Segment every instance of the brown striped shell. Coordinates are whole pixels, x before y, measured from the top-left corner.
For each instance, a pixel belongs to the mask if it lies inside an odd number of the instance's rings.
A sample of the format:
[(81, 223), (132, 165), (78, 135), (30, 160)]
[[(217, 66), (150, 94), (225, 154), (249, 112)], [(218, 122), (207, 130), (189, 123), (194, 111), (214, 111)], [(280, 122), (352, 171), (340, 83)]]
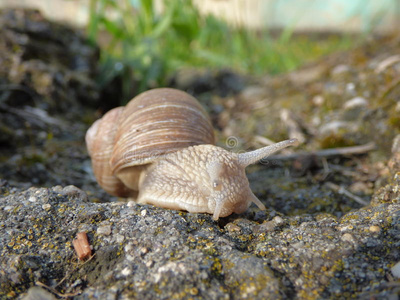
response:
[(86, 134), (87, 147), (92, 160), (94, 173), (100, 185), (110, 194), (125, 197), (135, 197), (138, 203), (155, 205), (166, 208), (186, 210), (193, 213), (211, 213), (215, 220), (233, 213), (243, 213), (252, 202), (261, 209), (265, 209), (264, 204), (252, 193), (245, 172), (246, 167), (273, 153), (289, 146), (298, 145), (297, 139), (291, 139), (249, 152), (238, 154), (213, 145), (214, 141), (213, 129), (208, 116), (196, 99), (181, 91), (163, 88), (151, 90), (141, 94), (130, 101), (127, 106), (113, 109), (93, 124)]
[(109, 161), (114, 147), (114, 139), (117, 128), (117, 124), (120, 116), (124, 108), (122, 107), (118, 107), (111, 110), (100, 119), (95, 122), (89, 129), (86, 134), (86, 143), (89, 155), (91, 156), (93, 171), (98, 182), (106, 192), (110, 194), (123, 197), (130, 197), (132, 192), (130, 189), (126, 188), (124, 184), (120, 179), (113, 175)]
[(86, 134), (86, 141), (89, 154), (92, 160), (93, 170), (99, 184), (110, 194), (123, 197), (134, 196), (138, 190), (138, 185), (140, 174), (149, 164), (164, 155), (190, 146), (202, 144), (214, 144), (215, 139), (211, 122), (207, 114), (195, 98), (182, 91), (168, 88), (160, 88), (145, 92), (135, 97), (124, 107), (115, 108), (107, 113), (93, 124)]

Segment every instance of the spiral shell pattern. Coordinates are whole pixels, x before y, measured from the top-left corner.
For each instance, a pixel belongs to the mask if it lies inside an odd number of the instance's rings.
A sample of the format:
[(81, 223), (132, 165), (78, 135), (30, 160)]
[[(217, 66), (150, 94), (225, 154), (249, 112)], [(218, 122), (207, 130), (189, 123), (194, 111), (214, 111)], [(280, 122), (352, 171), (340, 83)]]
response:
[(165, 88), (155, 89), (140, 94), (128, 103), (121, 115), (110, 163), (113, 172), (117, 173), (121, 170), (128, 167), (150, 163), (154, 161), (161, 156), (190, 146), (202, 144), (214, 144), (214, 134), (211, 122), (207, 114), (196, 99), (185, 92), (173, 89)]
[(87, 148), (92, 160), (93, 170), (99, 184), (110, 194), (122, 197), (132, 196), (138, 189), (138, 183), (143, 166), (152, 162), (164, 155), (190, 146), (202, 144), (214, 144), (215, 140), (212, 124), (207, 114), (196, 99), (183, 91), (167, 88), (160, 88), (145, 92), (132, 99), (125, 107), (119, 107), (109, 111), (100, 119), (95, 122), (87, 132), (86, 137)]
[(109, 194), (122, 197), (127, 197), (131, 195), (132, 191), (123, 184), (120, 179), (113, 175), (109, 162), (114, 145), (114, 142), (118, 121), (122, 112), (125, 107), (118, 107), (111, 110), (100, 119), (93, 124), (87, 132), (85, 138), (88, 152), (91, 157), (93, 170), (97, 181), (103, 188)]

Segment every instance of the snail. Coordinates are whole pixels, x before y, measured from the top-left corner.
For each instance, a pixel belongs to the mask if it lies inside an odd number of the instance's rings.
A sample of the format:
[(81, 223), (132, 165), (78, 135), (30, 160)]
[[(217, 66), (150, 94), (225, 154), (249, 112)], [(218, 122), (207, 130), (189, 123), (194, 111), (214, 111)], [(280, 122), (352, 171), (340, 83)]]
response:
[(251, 191), (245, 172), (246, 167), (275, 152), (289, 146), (298, 145), (298, 141), (294, 139), (287, 140), (250, 152), (237, 154), (214, 145), (215, 141), (213, 128), (209, 117), (197, 100), (185, 92), (169, 88), (160, 88), (147, 91), (135, 97), (124, 107), (118, 107), (111, 110), (93, 124), (86, 133), (86, 142), (95, 176), (101, 187), (110, 194), (121, 197), (136, 198), (137, 203), (148, 204), (171, 209), (183, 210), (193, 213), (212, 213), (214, 221), (234, 213), (242, 213), (254, 202), (262, 211), (266, 207)]

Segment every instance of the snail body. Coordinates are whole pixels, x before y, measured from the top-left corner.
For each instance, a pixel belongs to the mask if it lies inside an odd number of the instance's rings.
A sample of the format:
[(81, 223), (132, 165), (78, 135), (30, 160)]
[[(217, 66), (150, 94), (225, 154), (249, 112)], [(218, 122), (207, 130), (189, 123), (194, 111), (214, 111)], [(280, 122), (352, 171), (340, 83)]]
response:
[(261, 210), (266, 208), (252, 192), (245, 171), (245, 167), (285, 147), (298, 144), (296, 139), (288, 140), (250, 152), (237, 154), (214, 145), (214, 134), (210, 119), (196, 99), (184, 92), (175, 89), (161, 88), (144, 92), (133, 99), (124, 107), (114, 108), (93, 124), (86, 134), (87, 149), (92, 160), (93, 170), (99, 184), (110, 194), (122, 197), (134, 197), (138, 203), (150, 204), (166, 208), (184, 210), (194, 213), (211, 213), (216, 220), (234, 213), (241, 213), (247, 210), (251, 203), (255, 203)]

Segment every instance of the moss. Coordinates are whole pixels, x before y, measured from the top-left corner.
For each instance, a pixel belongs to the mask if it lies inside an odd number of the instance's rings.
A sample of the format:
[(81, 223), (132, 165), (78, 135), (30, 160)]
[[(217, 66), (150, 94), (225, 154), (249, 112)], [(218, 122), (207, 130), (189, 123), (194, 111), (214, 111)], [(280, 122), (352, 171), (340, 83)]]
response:
[(38, 154), (36, 153), (32, 153), (34, 154), (26, 155), (20, 159), (18, 163), (20, 167), (21, 166), (31, 166), (37, 163), (41, 163), (42, 164), (46, 162), (47, 160), (47, 158), (43, 155)]
[(398, 112), (395, 116), (391, 116), (388, 120), (388, 124), (392, 127), (397, 130), (400, 130), (400, 116), (398, 116)]
[(335, 148), (344, 147), (354, 146), (356, 144), (354, 140), (350, 139), (343, 134), (337, 133), (339, 134), (331, 134), (327, 136), (326, 136), (319, 140), (319, 144), (321, 149)]
[(221, 261), (219, 258), (214, 257), (210, 259), (213, 261), (211, 268), (211, 272), (217, 277), (220, 277), (223, 273), (223, 269)]

